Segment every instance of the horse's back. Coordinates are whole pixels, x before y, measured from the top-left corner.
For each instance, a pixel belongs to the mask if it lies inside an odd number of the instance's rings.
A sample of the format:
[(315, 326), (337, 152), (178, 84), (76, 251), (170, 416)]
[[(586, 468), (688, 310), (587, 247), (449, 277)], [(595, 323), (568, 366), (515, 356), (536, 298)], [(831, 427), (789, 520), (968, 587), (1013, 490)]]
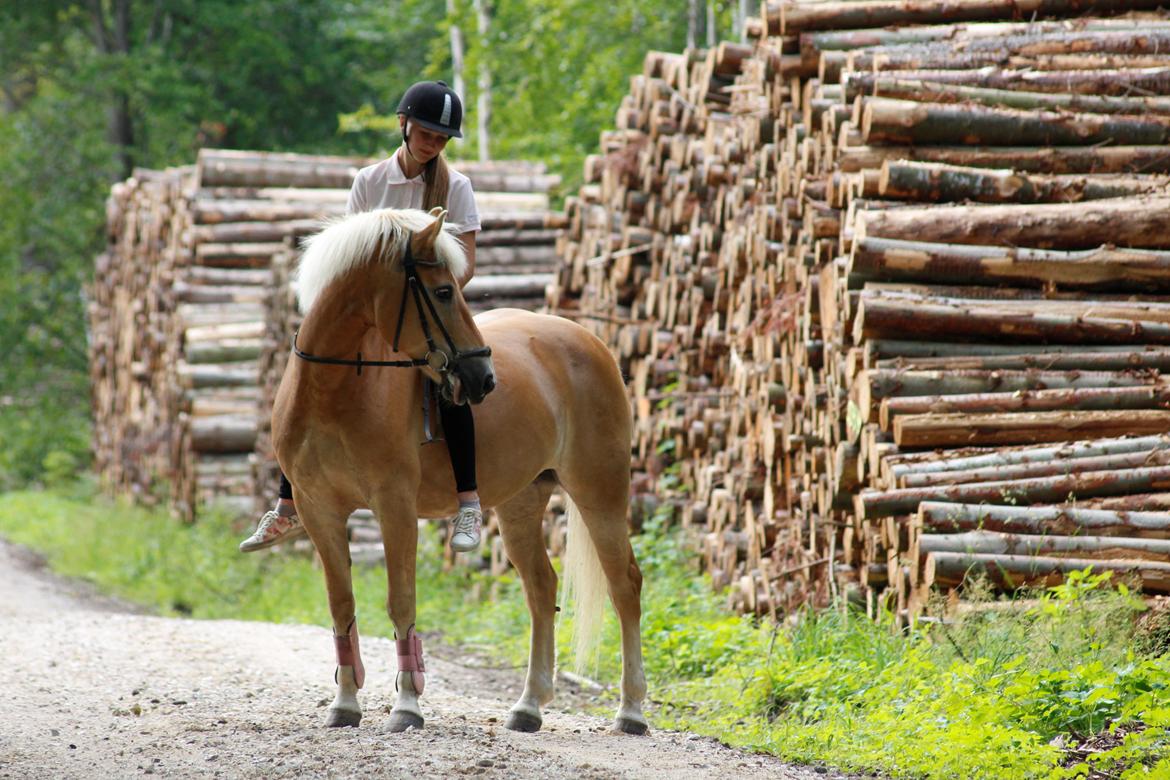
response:
[(584, 393), (603, 397), (605, 403), (613, 403), (618, 396), (622, 399), (621, 408), (627, 408), (624, 382), (616, 362), (604, 343), (584, 327), (566, 318), (518, 309), (495, 309), (477, 315), (475, 320), (487, 344), (491, 346), (497, 363), (503, 361), (508, 364), (509, 375), (517, 368), (530, 374), (547, 374), (551, 381), (561, 383), (556, 389), (568, 397)]
[(495, 483), (496, 472), (529, 472), (515, 489), (545, 470), (561, 471), (580, 461), (604, 461), (627, 479), (632, 425), (629, 403), (620, 371), (606, 345), (582, 326), (564, 318), (514, 309), (497, 309), (477, 315), (476, 323), (492, 351), (498, 386), (475, 410), (477, 447), (480, 452), (481, 488)]

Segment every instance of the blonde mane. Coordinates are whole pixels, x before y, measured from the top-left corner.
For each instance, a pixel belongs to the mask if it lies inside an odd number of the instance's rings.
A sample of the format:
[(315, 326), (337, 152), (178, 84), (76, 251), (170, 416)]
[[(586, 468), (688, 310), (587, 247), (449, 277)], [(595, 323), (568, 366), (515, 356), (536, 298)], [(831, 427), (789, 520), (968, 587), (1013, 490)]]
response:
[[(404, 255), (408, 236), (428, 226), (435, 218), (426, 212), (413, 209), (382, 209), (347, 216), (330, 221), (322, 230), (308, 239), (305, 243), (296, 276), (297, 296), (302, 313), (307, 313), (316, 299), (327, 286), (350, 270), (375, 259), (372, 254), (380, 242), (390, 250), (382, 253), (383, 262), (395, 262)], [(454, 234), (456, 226), (447, 224), (436, 240), (436, 259), (446, 264), (457, 279), (466, 272), (467, 262), (463, 247)]]

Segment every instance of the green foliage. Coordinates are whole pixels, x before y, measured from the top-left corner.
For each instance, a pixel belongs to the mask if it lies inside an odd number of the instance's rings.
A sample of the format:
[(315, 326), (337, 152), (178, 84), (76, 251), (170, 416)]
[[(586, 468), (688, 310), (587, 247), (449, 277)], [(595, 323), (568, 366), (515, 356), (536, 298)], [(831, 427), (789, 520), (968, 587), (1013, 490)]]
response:
[[(658, 516), (633, 541), (645, 575), (643, 632), (652, 721), (659, 727), (685, 728), (790, 759), (908, 778), (1075, 778), (1096, 771), (1123, 778), (1165, 777), (1170, 769), (1170, 655), (1143, 655), (1135, 650), (1133, 616), (1143, 606), (1130, 595), (1102, 588), (1107, 578), (1079, 574), (1064, 586), (1042, 592), (1034, 605), (991, 602), (951, 622), (923, 624), (911, 633), (895, 632), (888, 616), (876, 622), (843, 607), (804, 615), (790, 626), (774, 627), (726, 613), (691, 567), (693, 556)], [(329, 623), (321, 576), (304, 557), (236, 553), (239, 530), (217, 516), (187, 527), (154, 513), (95, 501), (84, 491), (78, 496), (38, 493), (0, 494), (0, 533), (45, 551), (54, 567), (171, 615)], [(526, 658), (528, 619), (519, 584), (513, 575), (495, 579), (463, 568), (443, 572), (438, 535), (424, 533), (419, 552), (419, 617), (424, 630), (441, 622), (445, 636), (520, 667)], [(384, 612), (385, 578), (380, 566), (354, 569), (358, 609), (364, 632), (388, 637), (392, 631)], [(609, 615), (598, 679), (613, 685), (621, 674), (616, 621)], [(1061, 747), (1089, 737), (1111, 741), (1106, 748), (1069, 754)], [(560, 617), (557, 640), (562, 659), (568, 654), (570, 621)]]
[[(481, 65), (493, 73), (492, 155), (544, 160), (566, 177), (566, 192), (576, 187), (584, 155), (596, 149), (597, 133), (608, 126), (647, 49), (681, 50), (686, 36), (685, 6), (675, 3), (502, 0), (488, 3), (493, 19), (488, 36), (479, 36), (469, 0), (458, 0), (449, 16), (447, 0), (347, 0), (254, 0), (245, 4), (228, 0), (43, 0), (0, 5), (0, 228), (0, 351), (5, 357), (0, 390), (0, 489), (45, 480), (45, 456), (55, 451), (53, 480), (68, 462), (84, 468), (88, 458), (83, 438), (88, 413), (85, 296), (94, 256), (104, 248), (104, 201), (111, 183), (129, 175), (134, 167), (158, 168), (191, 163), (201, 146), (369, 155), (390, 151), (400, 140), (393, 112), (404, 89), (417, 78), (452, 78), (448, 31), (457, 22), (466, 40), (469, 141), (451, 146), (453, 156), (474, 156), (476, 80)], [(731, 2), (718, 3), (718, 31), (731, 34)], [(122, 36), (116, 23), (123, 9), (128, 21)]]

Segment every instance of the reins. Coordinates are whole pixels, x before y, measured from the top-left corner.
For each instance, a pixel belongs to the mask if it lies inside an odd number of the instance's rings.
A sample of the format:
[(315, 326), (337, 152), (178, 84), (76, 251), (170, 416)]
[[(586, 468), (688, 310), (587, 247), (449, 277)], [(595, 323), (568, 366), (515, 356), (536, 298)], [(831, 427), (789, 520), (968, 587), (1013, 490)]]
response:
[[(397, 353), (404, 324), (408, 293), (412, 295), (427, 345), (428, 351), (424, 357), (390, 361), (365, 361), (359, 350), (356, 360), (341, 358), (320, 357), (300, 350), (297, 344), (297, 333), (294, 333), (292, 351), (299, 358), (308, 362), (332, 365), (355, 366), (360, 376), (363, 367), (411, 368), (429, 366), (438, 373), (444, 374), (456, 368), (460, 360), (467, 358), (491, 356), (491, 347), (485, 346), (465, 351), (458, 349), (438, 313), (428, 292), (418, 276), (417, 266), (442, 266), (442, 261), (420, 262), (413, 257), (411, 246), (412, 232), (406, 235), (405, 253), (401, 262), (406, 276), (392, 348)], [(427, 316), (428, 310), (455, 358), (449, 359), (436, 345)], [(431, 363), (432, 354), (443, 357), (442, 365), (438, 366)]]

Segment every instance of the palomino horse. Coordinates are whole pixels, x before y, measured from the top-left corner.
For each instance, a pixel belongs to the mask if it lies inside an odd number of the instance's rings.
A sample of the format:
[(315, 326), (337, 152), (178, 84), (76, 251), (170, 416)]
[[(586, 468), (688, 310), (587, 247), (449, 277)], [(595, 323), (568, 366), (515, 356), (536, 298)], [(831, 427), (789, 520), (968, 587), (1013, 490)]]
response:
[[(554, 697), (556, 576), (543, 543), (542, 516), (555, 484), (570, 495), (567, 573), (582, 572), (574, 586), (576, 625), (595, 635), (606, 584), (620, 621), (623, 659), (622, 694), (615, 727), (638, 734), (648, 729), (641, 708), (645, 693), (640, 634), (641, 574), (629, 542), (626, 522), (630, 471), (631, 417), (621, 375), (607, 348), (588, 331), (565, 319), (516, 310), (496, 310), (473, 320), (456, 282), (467, 266), (460, 244), (443, 226), (445, 211), (386, 210), (349, 215), (310, 239), (298, 272), (300, 304), (306, 315), (275, 401), (271, 434), (279, 463), (293, 484), (297, 510), (324, 568), (337, 652), (336, 696), (328, 712), (327, 726), (358, 725), (362, 714), (356, 694), (365, 678), (358, 643), (346, 524), (352, 509), (371, 507), (381, 525), (388, 579), (388, 611), (398, 638), (397, 698), (389, 719), (392, 732), (424, 725), (419, 700), (424, 681), (421, 643), (416, 634), (415, 566), (419, 517), (445, 516), (457, 511), (454, 478), (445, 446), (420, 446), (424, 433), (420, 371), (439, 385), (446, 399), (475, 403), (479, 492), (485, 505), (497, 508), (506, 554), (521, 576), (533, 625), (526, 685), (505, 723), (511, 730), (536, 731), (542, 724), (541, 708)], [(577, 636), (579, 649), (593, 637)]]

